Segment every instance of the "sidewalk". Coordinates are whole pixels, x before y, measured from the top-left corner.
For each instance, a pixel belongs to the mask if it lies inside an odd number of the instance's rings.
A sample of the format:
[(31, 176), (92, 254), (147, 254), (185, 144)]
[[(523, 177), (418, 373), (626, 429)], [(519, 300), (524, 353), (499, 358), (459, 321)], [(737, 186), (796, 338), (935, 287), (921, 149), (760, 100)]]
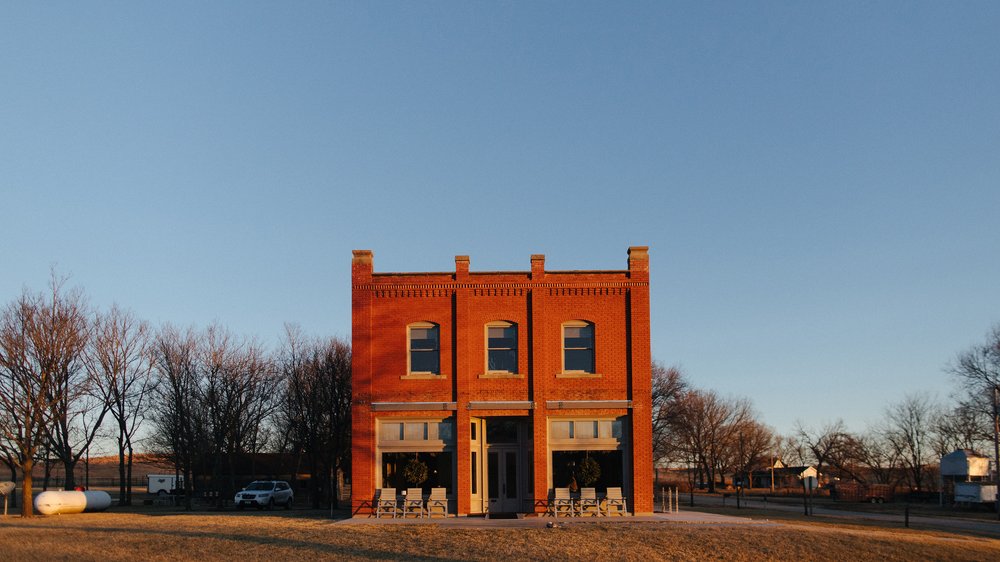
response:
[(648, 516), (565, 518), (531, 516), (520, 519), (487, 519), (481, 516), (463, 517), (394, 519), (390, 518), (358, 517), (345, 519), (334, 523), (340, 525), (438, 525), (445, 527), (464, 528), (544, 528), (550, 523), (554, 523), (560, 527), (593, 524), (640, 523), (695, 524), (724, 525), (768, 524), (768, 520), (757, 520), (746, 517), (738, 517), (691, 511), (681, 511), (677, 513), (657, 513)]

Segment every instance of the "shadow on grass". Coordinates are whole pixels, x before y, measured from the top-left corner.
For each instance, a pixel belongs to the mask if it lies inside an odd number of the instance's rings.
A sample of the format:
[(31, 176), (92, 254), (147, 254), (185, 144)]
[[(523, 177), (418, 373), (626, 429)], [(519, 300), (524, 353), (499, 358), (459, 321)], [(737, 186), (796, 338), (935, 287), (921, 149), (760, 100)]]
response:
[(271, 511), (267, 510), (249, 509), (241, 510), (233, 508), (221, 509), (195, 509), (190, 511), (173, 507), (160, 508), (145, 506), (123, 506), (109, 510), (104, 513), (151, 517), (175, 517), (194, 516), (203, 517), (207, 516), (220, 517), (278, 517), (292, 519), (306, 519), (315, 520), (338, 521), (351, 518), (350, 511), (346, 508), (333, 510), (332, 514), (330, 509), (294, 508), (290, 510), (278, 509)]
[[(435, 556), (415, 551), (382, 549), (346, 544), (334, 544), (295, 539), (272, 535), (262, 536), (247, 534), (169, 529), (148, 529), (118, 526), (62, 525), (46, 525), (40, 526), (20, 527), (47, 530), (132, 535), (145, 535), (151, 537), (163, 537), (162, 541), (168, 541), (172, 538), (220, 540), (247, 544), (247, 548), (262, 547), (289, 548), (296, 550), (294, 555), (308, 559), (316, 556), (353, 557), (380, 560), (421, 560), (447, 562), (458, 562), (466, 559), (443, 556)], [(49, 552), (51, 556), (58, 557), (58, 553)], [(418, 548), (420, 544), (414, 543), (414, 548)], [(228, 556), (233, 553), (221, 553)]]

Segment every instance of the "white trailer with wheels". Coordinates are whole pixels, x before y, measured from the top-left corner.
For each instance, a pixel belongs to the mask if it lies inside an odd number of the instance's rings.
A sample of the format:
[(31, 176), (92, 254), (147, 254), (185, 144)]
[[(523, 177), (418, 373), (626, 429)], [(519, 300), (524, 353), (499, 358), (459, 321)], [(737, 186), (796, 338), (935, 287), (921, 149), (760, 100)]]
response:
[(982, 504), (992, 503), (996, 501), (997, 485), (995, 484), (976, 482), (960, 482), (955, 484), (955, 503)]
[(172, 494), (183, 488), (184, 482), (183, 477), (172, 474), (149, 474), (147, 477), (147, 493), (160, 496)]

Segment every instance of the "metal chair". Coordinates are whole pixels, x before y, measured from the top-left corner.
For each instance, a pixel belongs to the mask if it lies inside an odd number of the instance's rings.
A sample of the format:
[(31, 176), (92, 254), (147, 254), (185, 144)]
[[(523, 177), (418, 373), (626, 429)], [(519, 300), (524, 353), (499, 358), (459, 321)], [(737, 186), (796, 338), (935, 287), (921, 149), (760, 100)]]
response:
[(585, 515), (594, 516), (600, 516), (602, 515), (599, 501), (597, 497), (595, 488), (589, 487), (591, 488), (581, 488), (581, 492), (579, 500), (577, 504), (577, 515), (581, 516)]
[(397, 517), (398, 511), (396, 495), (396, 488), (383, 488), (379, 490), (379, 495), (375, 502), (376, 507), (375, 514), (376, 519), (384, 516), (389, 516), (393, 518)]
[(431, 492), (426, 504), (426, 513), (427, 517), (433, 517), (436, 515), (440, 515), (444, 517), (448, 517), (448, 501), (446, 495), (446, 488), (432, 488)]
[(401, 517), (405, 518), (411, 515), (415, 515), (419, 518), (424, 517), (424, 509), (423, 492), (421, 488), (408, 488), (402, 503), (402, 510)]
[(555, 488), (551, 507), (551, 511), (554, 517), (567, 516), (571, 517), (575, 515), (575, 508), (568, 486), (567, 488)]
[(609, 516), (613, 514), (623, 516), (628, 515), (626, 503), (626, 498), (622, 494), (621, 487), (609, 487), (607, 490), (605, 502), (605, 514)]

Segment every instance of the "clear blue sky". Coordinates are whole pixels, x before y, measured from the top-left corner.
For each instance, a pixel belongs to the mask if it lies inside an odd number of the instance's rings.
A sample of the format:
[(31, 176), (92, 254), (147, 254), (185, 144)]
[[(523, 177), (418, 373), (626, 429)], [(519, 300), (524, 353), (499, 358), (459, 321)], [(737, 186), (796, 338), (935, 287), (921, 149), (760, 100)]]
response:
[(841, 417), (858, 430), (907, 392), (927, 389), (945, 399), (952, 385), (943, 369), (956, 352), (980, 340), (1000, 314), (1000, 2), (265, 2), (4, 2), (0, 14), (0, 301), (9, 302), (25, 287), (41, 290), (53, 264), (102, 307), (116, 301), (155, 323), (206, 324), (214, 320), (275, 344), (286, 321), (317, 335), (349, 335), (351, 249), (373, 249), (377, 271), (450, 270), (455, 254), (470, 254), (473, 270), (528, 269), (530, 253), (545, 253), (549, 269), (623, 269), (628, 245), (651, 246), (653, 356), (684, 368), (695, 385), (749, 398), (779, 431)]

